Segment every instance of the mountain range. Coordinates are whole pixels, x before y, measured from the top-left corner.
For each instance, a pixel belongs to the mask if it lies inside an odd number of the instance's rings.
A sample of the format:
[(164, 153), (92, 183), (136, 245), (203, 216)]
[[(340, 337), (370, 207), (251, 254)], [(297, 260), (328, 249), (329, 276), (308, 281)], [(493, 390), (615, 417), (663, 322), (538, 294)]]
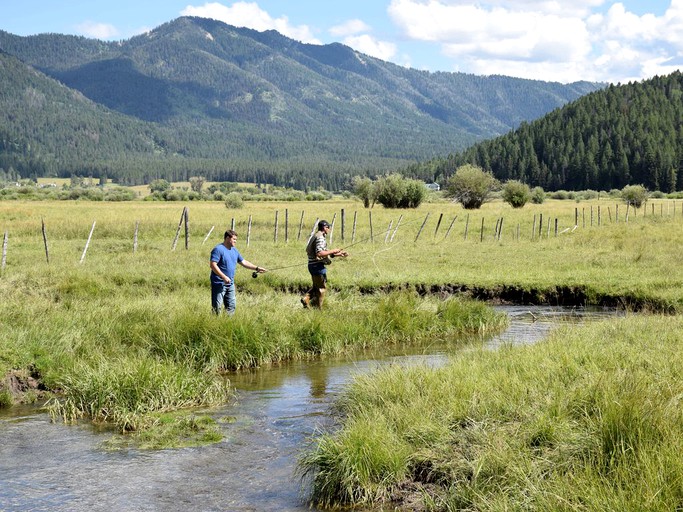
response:
[(28, 176), (106, 176), (124, 184), (140, 184), (162, 177), (176, 182), (198, 174), (210, 180), (266, 182), (300, 188), (323, 186), (336, 191), (354, 174), (375, 175), (416, 162), (462, 150), (479, 141), (497, 137), (606, 85), (584, 82), (564, 84), (506, 77), (423, 71), (403, 67), (362, 54), (342, 44), (314, 45), (300, 43), (273, 31), (259, 32), (204, 18), (182, 17), (126, 41), (111, 42), (54, 33), (23, 37), (0, 31), (0, 169)]

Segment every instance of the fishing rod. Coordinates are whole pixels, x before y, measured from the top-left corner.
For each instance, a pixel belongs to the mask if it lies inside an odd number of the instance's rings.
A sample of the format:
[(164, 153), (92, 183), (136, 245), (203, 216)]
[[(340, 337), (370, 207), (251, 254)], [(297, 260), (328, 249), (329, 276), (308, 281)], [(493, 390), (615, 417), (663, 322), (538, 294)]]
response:
[[(345, 246), (341, 248), (342, 251), (346, 251), (349, 248), (362, 243), (366, 242), (375, 238), (379, 236), (385, 235), (393, 230), (391, 226), (390, 227), (376, 235), (371, 236), (357, 241)], [(299, 266), (308, 265), (308, 262), (290, 265), (277, 267), (268, 270), (270, 272), (292, 268), (299, 267)], [(407, 222), (399, 225), (404, 226), (418, 221), (413, 219), (413, 221)], [(256, 279), (259, 274), (256, 270), (252, 274), (252, 278)], [(398, 230), (399, 224), (394, 228), (394, 231)], [(337, 255), (331, 254), (329, 258), (333, 258)]]

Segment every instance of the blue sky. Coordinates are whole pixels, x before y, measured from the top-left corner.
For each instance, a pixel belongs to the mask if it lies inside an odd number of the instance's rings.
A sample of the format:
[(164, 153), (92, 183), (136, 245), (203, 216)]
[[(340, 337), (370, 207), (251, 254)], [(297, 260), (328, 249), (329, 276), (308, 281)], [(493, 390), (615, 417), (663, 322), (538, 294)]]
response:
[(670, 73), (683, 66), (683, 0), (481, 0), (477, 2), (461, 0), (273, 0), (196, 2), (189, 0), (68, 0), (4, 0), (0, 17), (0, 29), (22, 36), (48, 32), (81, 35), (107, 40), (127, 39), (183, 15), (210, 17), (234, 25), (263, 30), (274, 29), (296, 40), (314, 44), (341, 42), (361, 52), (404, 66), (432, 71), (457, 71), (482, 75), (497, 74), (565, 83), (581, 80), (625, 83)]

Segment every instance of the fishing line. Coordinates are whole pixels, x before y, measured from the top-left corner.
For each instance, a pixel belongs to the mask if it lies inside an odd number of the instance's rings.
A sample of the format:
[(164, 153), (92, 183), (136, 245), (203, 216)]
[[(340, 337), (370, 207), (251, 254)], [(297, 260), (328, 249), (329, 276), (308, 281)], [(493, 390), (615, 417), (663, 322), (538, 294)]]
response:
[[(341, 248), (342, 251), (345, 251), (349, 248), (381, 236), (384, 236), (394, 230), (394, 235), (400, 226), (405, 226), (419, 221), (421, 219), (415, 219), (415, 220), (403, 223), (393, 228), (391, 226), (385, 230), (379, 233), (352, 243)], [(276, 271), (308, 265), (308, 262), (276, 267), (269, 269), (268, 272)], [(388, 248), (380, 251), (376, 251), (372, 258), (374, 264), (377, 268), (377, 265), (374, 260), (375, 255), (386, 250), (393, 248), (393, 245)], [(256, 270), (252, 274), (252, 278), (257, 278), (259, 274)], [(335, 257), (335, 255), (330, 255), (331, 259)]]

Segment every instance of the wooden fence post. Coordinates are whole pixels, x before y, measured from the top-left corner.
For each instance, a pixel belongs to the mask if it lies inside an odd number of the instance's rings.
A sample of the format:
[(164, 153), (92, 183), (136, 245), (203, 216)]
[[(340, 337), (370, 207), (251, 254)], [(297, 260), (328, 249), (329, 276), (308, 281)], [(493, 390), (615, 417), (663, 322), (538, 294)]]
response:
[(133, 248), (133, 253), (135, 254), (137, 250), (138, 242), (138, 240), (139, 220), (136, 220), (135, 225), (134, 233)]
[(542, 239), (543, 225), (543, 213), (539, 214), (539, 222), (538, 239), (540, 240)]
[(288, 218), (288, 208), (286, 208), (285, 211), (285, 243), (288, 243), (288, 223), (289, 225)]
[(3, 241), (2, 258), (0, 266), (0, 273), (5, 271), (4, 270), (6, 265), (6, 261), (8, 244), (8, 232), (7, 229), (4, 233)]
[(49, 253), (48, 244), (44, 219), (41, 218), (42, 230), (42, 234), (44, 243), (46, 258), (47, 263), (49, 264)]
[(185, 217), (186, 207), (184, 207), (182, 212), (178, 226), (176, 232), (172, 245), (172, 250), (173, 252), (176, 248), (177, 243), (179, 236), (180, 231)]
[(275, 212), (274, 232), (274, 243), (277, 243), (278, 233), (278, 222), (279, 212), (277, 209)]
[(300, 220), (298, 232), (297, 237), (297, 241), (299, 241), (303, 227), (304, 216), (304, 212), (302, 209)]
[(401, 213), (397, 222), (394, 230), (389, 241), (391, 242), (389, 243), (393, 242), (395, 236), (397, 232), (402, 219), (402, 215), (403, 216)]
[(369, 219), (370, 235), (370, 239), (369, 239), (371, 243), (374, 243), (373, 232), (372, 216), (372, 212), (370, 210), (369, 213)]
[(434, 234), (434, 238), (436, 238), (443, 216), (443, 213), (441, 213), (437, 222), (437, 223)]
[(386, 231), (384, 242), (386, 244), (392, 231), (393, 222), (393, 218), (390, 222), (388, 227)]
[(204, 245), (204, 244), (210, 236), (213, 231), (215, 227), (216, 226), (212, 226), (203, 240), (202, 245)]
[[(251, 233), (252, 223), (252, 217), (250, 214), (248, 220), (247, 239), (247, 246), (249, 246), (250, 242)], [(234, 223), (234, 218), (233, 221)]]
[(422, 231), (425, 226), (429, 216), (429, 214), (428, 212), (416, 236), (414, 242), (418, 242), (417, 241)]
[(469, 217), (469, 212), (466, 217), (466, 220), (464, 232), (464, 240), (467, 240), (468, 233)]
[(329, 240), (329, 244), (332, 245), (332, 241), (333, 239), (335, 222), (337, 214), (336, 215), (336, 211), (333, 215), (333, 216), (330, 228)]
[(497, 240), (500, 241), (501, 239), (503, 227), (504, 219), (502, 216), (500, 219), (500, 223), (498, 233)]
[(188, 250), (189, 248), (189, 208), (186, 207), (185, 210), (184, 220), (185, 242), (185, 249)]
[(484, 223), (485, 219), (486, 218), (482, 217), (481, 229), (480, 234), (480, 242), (483, 242), (484, 228)]
[(355, 238), (357, 223), (357, 211), (354, 211), (353, 223), (352, 230), (352, 236), (351, 240), (352, 244), (355, 240)]
[(87, 250), (89, 246), (93, 232), (94, 232), (96, 221), (93, 221), (93, 223), (86, 243), (79, 263), (82, 264), (85, 258)]
[(534, 214), (532, 227), (531, 240), (532, 241), (534, 240), (536, 228), (536, 215)]
[(458, 216), (456, 214), (455, 216), (451, 223), (450, 224), (444, 237), (444, 241), (447, 238)]

